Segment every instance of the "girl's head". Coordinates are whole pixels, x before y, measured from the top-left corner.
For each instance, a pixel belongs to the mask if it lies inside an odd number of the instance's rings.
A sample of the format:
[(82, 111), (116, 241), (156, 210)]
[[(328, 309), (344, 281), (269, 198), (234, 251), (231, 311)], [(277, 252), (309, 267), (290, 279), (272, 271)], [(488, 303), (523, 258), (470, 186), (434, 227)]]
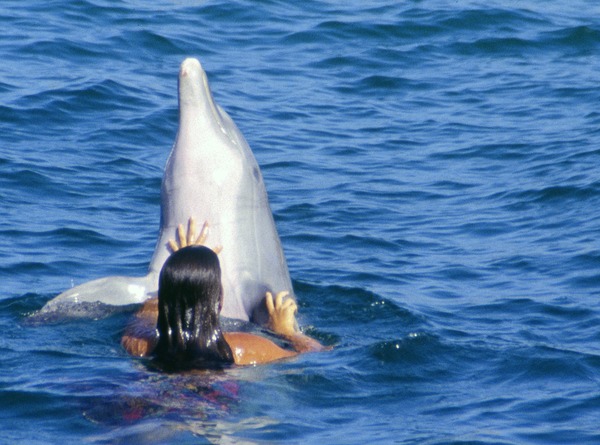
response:
[(179, 370), (197, 368), (214, 368), (233, 363), (233, 354), (222, 334), (219, 322), (219, 314), (222, 303), (221, 271), (217, 255), (211, 250), (203, 246), (190, 246), (178, 250), (169, 257), (162, 268), (159, 279), (158, 302), (159, 310), (157, 327), (159, 334), (159, 340), (155, 352), (155, 356), (164, 370)]

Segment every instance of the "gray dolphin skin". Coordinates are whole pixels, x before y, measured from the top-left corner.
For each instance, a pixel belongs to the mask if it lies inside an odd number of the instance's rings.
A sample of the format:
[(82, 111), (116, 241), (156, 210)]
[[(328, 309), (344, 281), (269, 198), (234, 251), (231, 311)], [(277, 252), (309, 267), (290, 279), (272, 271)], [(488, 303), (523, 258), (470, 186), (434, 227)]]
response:
[(179, 75), (179, 127), (175, 142), (166, 165), (161, 188), (161, 220), (159, 237), (146, 277), (129, 277), (119, 276), (97, 279), (72, 288), (48, 302), (41, 311), (63, 310), (74, 303), (99, 302), (111, 305), (124, 305), (139, 303), (156, 294), (159, 273), (169, 253), (167, 246), (169, 239), (174, 239), (178, 224), (185, 224), (191, 216), (200, 225), (207, 220), (210, 227), (207, 242), (209, 246), (222, 246), (219, 258), (221, 263), (224, 298), (222, 316), (264, 324), (268, 318), (263, 302), (266, 291), (277, 292), (287, 289), (293, 297), (292, 286), (285, 258), (270, 208), (264, 183), (257, 163), (245, 139), (227, 113), (214, 102), (206, 74), (198, 60), (189, 57), (181, 65)]

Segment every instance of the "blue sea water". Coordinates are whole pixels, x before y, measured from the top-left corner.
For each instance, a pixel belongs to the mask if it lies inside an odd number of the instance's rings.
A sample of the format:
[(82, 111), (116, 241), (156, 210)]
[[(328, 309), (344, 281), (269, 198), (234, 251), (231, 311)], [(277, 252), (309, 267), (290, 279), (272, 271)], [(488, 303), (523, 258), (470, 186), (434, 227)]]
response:
[[(5, 0), (0, 7), (0, 283), (0, 443), (54, 444), (59, 443), (540, 444), (600, 444), (600, 111), (600, 7), (596, 1), (451, 1), (259, 1)], [(260, 164), (300, 305), (302, 326), (334, 350), (268, 366), (235, 369), (224, 374), (174, 378), (156, 373), (120, 349), (119, 338), (134, 308), (100, 311), (95, 318), (33, 324), (28, 316), (71, 285), (108, 275), (144, 275), (157, 238), (161, 174), (177, 128), (177, 71), (186, 56), (198, 57), (207, 71), (215, 98), (243, 131)]]

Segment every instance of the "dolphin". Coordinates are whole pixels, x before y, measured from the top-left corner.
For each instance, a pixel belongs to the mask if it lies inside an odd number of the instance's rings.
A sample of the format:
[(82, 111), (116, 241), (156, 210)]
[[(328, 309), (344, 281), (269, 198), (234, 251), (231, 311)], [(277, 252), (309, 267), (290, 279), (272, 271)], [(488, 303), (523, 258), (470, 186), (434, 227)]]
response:
[(161, 218), (159, 236), (147, 275), (142, 277), (113, 276), (97, 279), (69, 289), (48, 302), (40, 312), (67, 311), (69, 307), (81, 303), (101, 303), (118, 306), (140, 303), (157, 293), (159, 272), (170, 253), (167, 247), (169, 239), (175, 238), (177, 227), (191, 217), (200, 222), (206, 221), (210, 224), (209, 244), (222, 247), (219, 257), (221, 265), (224, 296), (221, 316), (264, 324), (268, 318), (264, 301), (265, 291), (278, 292), (286, 289), (294, 299), (292, 286), (286, 261), (269, 204), (266, 189), (259, 167), (247, 142), (229, 115), (214, 101), (205, 72), (197, 59), (187, 58), (180, 66), (178, 87), (179, 105), (179, 125), (175, 141), (166, 164), (161, 189)]

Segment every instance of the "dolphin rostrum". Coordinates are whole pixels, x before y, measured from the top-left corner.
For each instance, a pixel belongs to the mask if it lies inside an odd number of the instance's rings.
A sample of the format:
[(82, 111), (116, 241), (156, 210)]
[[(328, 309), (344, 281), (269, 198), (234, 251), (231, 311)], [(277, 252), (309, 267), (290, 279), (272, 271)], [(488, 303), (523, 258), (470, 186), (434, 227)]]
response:
[(124, 305), (142, 302), (157, 292), (158, 275), (169, 253), (167, 246), (169, 239), (175, 238), (177, 226), (188, 221), (191, 216), (198, 222), (208, 221), (210, 225), (209, 245), (222, 246), (220, 257), (224, 295), (222, 315), (226, 317), (263, 323), (268, 319), (263, 302), (266, 291), (292, 290), (288, 269), (270, 208), (265, 187), (259, 167), (247, 142), (229, 115), (214, 102), (205, 73), (198, 59), (188, 58), (181, 65), (179, 75), (179, 126), (175, 142), (165, 168), (161, 191), (161, 222), (158, 240), (146, 277), (107, 277), (88, 282), (66, 291), (47, 303), (41, 311), (63, 310), (74, 303), (99, 302), (111, 305)]

